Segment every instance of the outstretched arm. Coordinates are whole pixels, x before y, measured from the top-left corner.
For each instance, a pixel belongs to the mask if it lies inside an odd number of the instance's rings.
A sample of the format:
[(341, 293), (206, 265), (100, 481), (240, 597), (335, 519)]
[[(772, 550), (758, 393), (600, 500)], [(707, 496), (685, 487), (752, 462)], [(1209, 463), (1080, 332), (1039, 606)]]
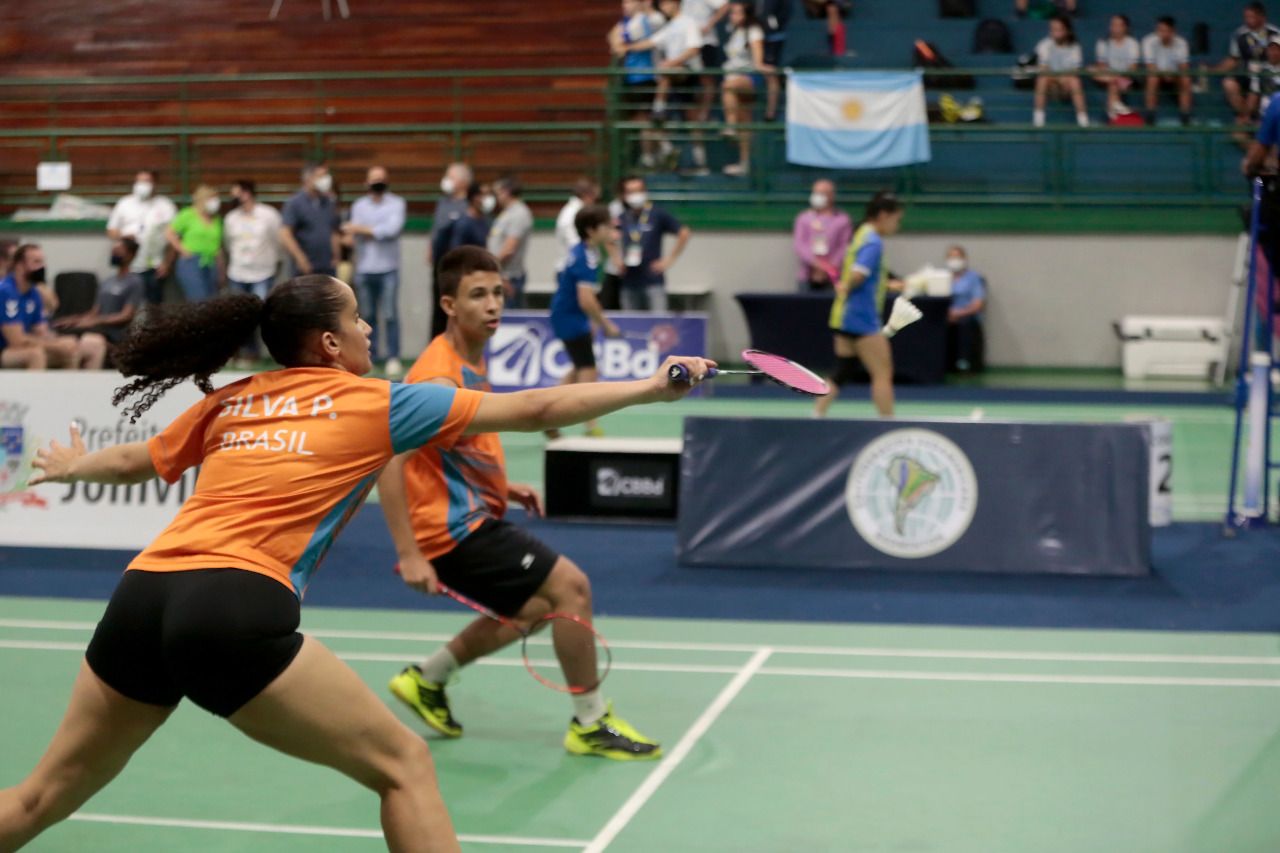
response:
[(30, 484), (50, 483), (89, 482), (122, 485), (144, 482), (158, 476), (146, 442), (121, 444), (88, 453), (77, 427), (73, 424), (70, 429), (70, 447), (52, 441), (49, 448), (38, 450), (33, 466), (41, 472), (32, 477)]

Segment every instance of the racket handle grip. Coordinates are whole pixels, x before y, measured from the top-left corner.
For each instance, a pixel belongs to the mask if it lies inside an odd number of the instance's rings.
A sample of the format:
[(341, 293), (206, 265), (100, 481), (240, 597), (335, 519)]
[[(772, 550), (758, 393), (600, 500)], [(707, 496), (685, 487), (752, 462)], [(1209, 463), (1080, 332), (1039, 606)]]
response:
[[(668, 375), (670, 380), (680, 382), (688, 382), (690, 378), (688, 368), (683, 365), (673, 365), (669, 368)], [(706, 378), (711, 378), (717, 375), (718, 370), (714, 368), (708, 368)]]

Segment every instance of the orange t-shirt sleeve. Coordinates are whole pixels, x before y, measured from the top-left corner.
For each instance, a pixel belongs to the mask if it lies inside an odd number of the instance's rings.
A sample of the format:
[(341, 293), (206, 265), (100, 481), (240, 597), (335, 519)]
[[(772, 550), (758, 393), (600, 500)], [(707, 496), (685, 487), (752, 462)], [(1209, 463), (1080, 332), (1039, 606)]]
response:
[(204, 457), (208, 412), (218, 402), (213, 398), (207, 398), (186, 410), (163, 431), (148, 440), (148, 450), (155, 469), (159, 476), (167, 482), (176, 482), (184, 471), (201, 463)]

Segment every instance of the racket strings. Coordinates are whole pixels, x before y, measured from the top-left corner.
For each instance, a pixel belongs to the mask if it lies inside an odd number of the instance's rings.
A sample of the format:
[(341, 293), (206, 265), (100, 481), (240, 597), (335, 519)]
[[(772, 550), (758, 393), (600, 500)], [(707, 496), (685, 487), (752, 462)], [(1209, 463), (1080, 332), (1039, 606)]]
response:
[(806, 368), (780, 356), (755, 350), (746, 350), (742, 355), (746, 362), (764, 375), (786, 386), (804, 393), (818, 396), (825, 395), (830, 390), (827, 381)]

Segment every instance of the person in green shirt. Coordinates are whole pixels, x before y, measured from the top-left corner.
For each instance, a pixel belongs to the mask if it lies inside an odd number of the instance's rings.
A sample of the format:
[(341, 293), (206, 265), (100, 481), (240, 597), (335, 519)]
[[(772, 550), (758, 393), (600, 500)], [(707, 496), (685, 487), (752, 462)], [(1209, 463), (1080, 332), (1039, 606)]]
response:
[(167, 229), (166, 239), (178, 258), (174, 268), (180, 286), (188, 303), (212, 298), (215, 294), (217, 283), (220, 279), (222, 235), (222, 222), (219, 216), (221, 203), (216, 190), (202, 183), (193, 193), (191, 205), (181, 210)]

